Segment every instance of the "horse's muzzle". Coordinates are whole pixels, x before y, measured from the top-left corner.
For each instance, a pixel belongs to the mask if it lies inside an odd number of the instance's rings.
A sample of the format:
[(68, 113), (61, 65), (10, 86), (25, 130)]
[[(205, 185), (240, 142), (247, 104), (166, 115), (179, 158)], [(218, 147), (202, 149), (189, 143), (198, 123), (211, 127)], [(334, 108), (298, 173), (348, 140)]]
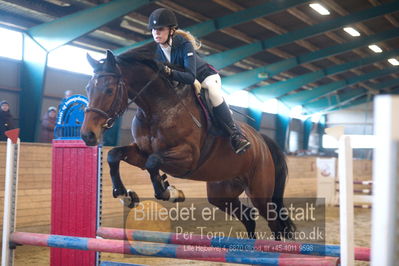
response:
[(97, 142), (97, 138), (94, 132), (90, 131), (86, 133), (83, 133), (81, 134), (82, 138), (87, 146), (94, 146), (98, 144)]

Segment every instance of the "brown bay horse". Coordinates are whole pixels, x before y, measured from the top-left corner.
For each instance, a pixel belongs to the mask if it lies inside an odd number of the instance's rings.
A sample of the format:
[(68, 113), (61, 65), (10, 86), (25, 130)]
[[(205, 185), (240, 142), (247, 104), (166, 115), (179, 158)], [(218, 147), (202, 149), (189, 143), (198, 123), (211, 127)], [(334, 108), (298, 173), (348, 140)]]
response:
[[(139, 200), (134, 192), (127, 191), (122, 182), (119, 172), (120, 160), (149, 172), (157, 200), (184, 201), (184, 196), (182, 192), (169, 185), (164, 176), (160, 176), (160, 171), (172, 176), (207, 182), (207, 191), (208, 201), (222, 210), (238, 218), (245, 226), (249, 236), (254, 237), (255, 221), (248, 214), (252, 211), (252, 207), (246, 206), (239, 201), (239, 196), (244, 190), (259, 213), (267, 220), (268, 203), (272, 203), (279, 212), (283, 207), (283, 197), (287, 173), (287, 167), (284, 155), (270, 138), (262, 136), (247, 124), (240, 123), (241, 128), (252, 144), (251, 148), (242, 155), (235, 154), (231, 148), (228, 137), (215, 137), (213, 144), (204, 157), (204, 143), (208, 141), (205, 117), (200, 108), (191, 86), (174, 86), (161, 70), (161, 65), (153, 60), (155, 44), (148, 44), (115, 57), (109, 50), (105, 59), (97, 61), (88, 55), (88, 59), (94, 70), (94, 74), (86, 88), (89, 101), (81, 131), (82, 137), (87, 145), (97, 145), (101, 138), (104, 130), (112, 125), (113, 121), (127, 109), (130, 100), (137, 104), (138, 109), (132, 123), (133, 143), (127, 146), (116, 147), (108, 152), (108, 160), (113, 186), (113, 197), (125, 197), (129, 200), (128, 204), (132, 208)], [(283, 219), (268, 219), (269, 227), (278, 239), (294, 231), (295, 227), (290, 219)]]

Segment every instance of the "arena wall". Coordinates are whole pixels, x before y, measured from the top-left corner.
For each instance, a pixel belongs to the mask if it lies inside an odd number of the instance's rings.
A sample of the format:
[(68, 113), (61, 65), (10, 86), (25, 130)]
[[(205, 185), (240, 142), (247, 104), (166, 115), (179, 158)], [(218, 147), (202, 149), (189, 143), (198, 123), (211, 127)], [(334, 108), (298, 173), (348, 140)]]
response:
[[(42, 232), (44, 233), (49, 231), (51, 195), (51, 145), (47, 144), (27, 143), (22, 143), (20, 151), (19, 181), (18, 188), (17, 219), (17, 229), (32, 232)], [(289, 176), (286, 191), (286, 197), (312, 197), (316, 196), (316, 157), (304, 157), (288, 156)], [(111, 181), (109, 177), (109, 168), (103, 155), (103, 224), (107, 226), (120, 226), (123, 209), (119, 201), (111, 198)], [(153, 199), (153, 189), (147, 172), (130, 166), (125, 163), (121, 163), (121, 174), (126, 187), (135, 190), (142, 199), (148, 198)], [(186, 180), (180, 180), (171, 178), (169, 182), (185, 192), (186, 197), (191, 198), (206, 197), (206, 184), (202, 182)], [(371, 161), (367, 160), (354, 160), (354, 172), (355, 180), (371, 180)], [(0, 213), (3, 209), (5, 164), (5, 160), (6, 142), (0, 142)], [(104, 147), (104, 155), (109, 151), (110, 147)]]

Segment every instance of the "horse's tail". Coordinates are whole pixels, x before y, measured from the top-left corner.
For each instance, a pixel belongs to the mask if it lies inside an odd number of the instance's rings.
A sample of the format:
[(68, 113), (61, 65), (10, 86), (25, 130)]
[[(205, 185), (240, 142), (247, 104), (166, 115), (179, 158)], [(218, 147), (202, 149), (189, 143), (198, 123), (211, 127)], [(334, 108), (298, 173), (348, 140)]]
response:
[[(275, 185), (273, 194), (272, 198), (272, 202), (276, 205), (278, 214), (280, 211), (284, 206), (283, 197), (288, 173), (288, 169), (285, 155), (282, 151), (278, 146), (277, 143), (267, 136), (262, 133), (262, 136), (271, 153), (275, 169)], [(279, 229), (279, 233), (285, 238), (292, 238), (296, 228), (293, 222), (290, 218), (286, 219), (282, 219), (278, 216)]]

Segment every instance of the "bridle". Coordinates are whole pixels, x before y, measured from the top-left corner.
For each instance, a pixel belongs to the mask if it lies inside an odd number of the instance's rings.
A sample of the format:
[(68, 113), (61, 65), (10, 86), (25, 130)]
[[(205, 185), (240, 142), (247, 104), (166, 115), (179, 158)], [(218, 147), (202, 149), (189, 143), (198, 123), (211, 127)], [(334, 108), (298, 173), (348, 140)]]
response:
[(97, 79), (104, 76), (113, 76), (118, 78), (118, 83), (115, 96), (110, 108), (108, 112), (102, 110), (98, 108), (93, 107), (89, 107), (85, 108), (85, 113), (94, 112), (106, 118), (106, 122), (101, 126), (107, 129), (112, 128), (113, 124), (118, 117), (124, 112), (127, 107), (127, 101), (124, 101), (125, 96), (127, 95), (126, 88), (125, 84), (120, 74), (108, 72), (102, 72), (104, 73), (95, 74), (95, 78)]
[(128, 101), (128, 94), (127, 90), (126, 85), (120, 73), (104, 72), (95, 74), (96, 79), (105, 76), (113, 76), (118, 78), (118, 83), (115, 96), (110, 108), (108, 112), (105, 111), (98, 108), (93, 107), (89, 107), (85, 108), (85, 113), (94, 112), (102, 116), (106, 119), (105, 123), (101, 127), (107, 129), (112, 128), (112, 127), (117, 118), (122, 115), (129, 105), (133, 103), (151, 84), (153, 82), (158, 78), (160, 72), (160, 68), (154, 77), (147, 82), (135, 95), (132, 100)]

